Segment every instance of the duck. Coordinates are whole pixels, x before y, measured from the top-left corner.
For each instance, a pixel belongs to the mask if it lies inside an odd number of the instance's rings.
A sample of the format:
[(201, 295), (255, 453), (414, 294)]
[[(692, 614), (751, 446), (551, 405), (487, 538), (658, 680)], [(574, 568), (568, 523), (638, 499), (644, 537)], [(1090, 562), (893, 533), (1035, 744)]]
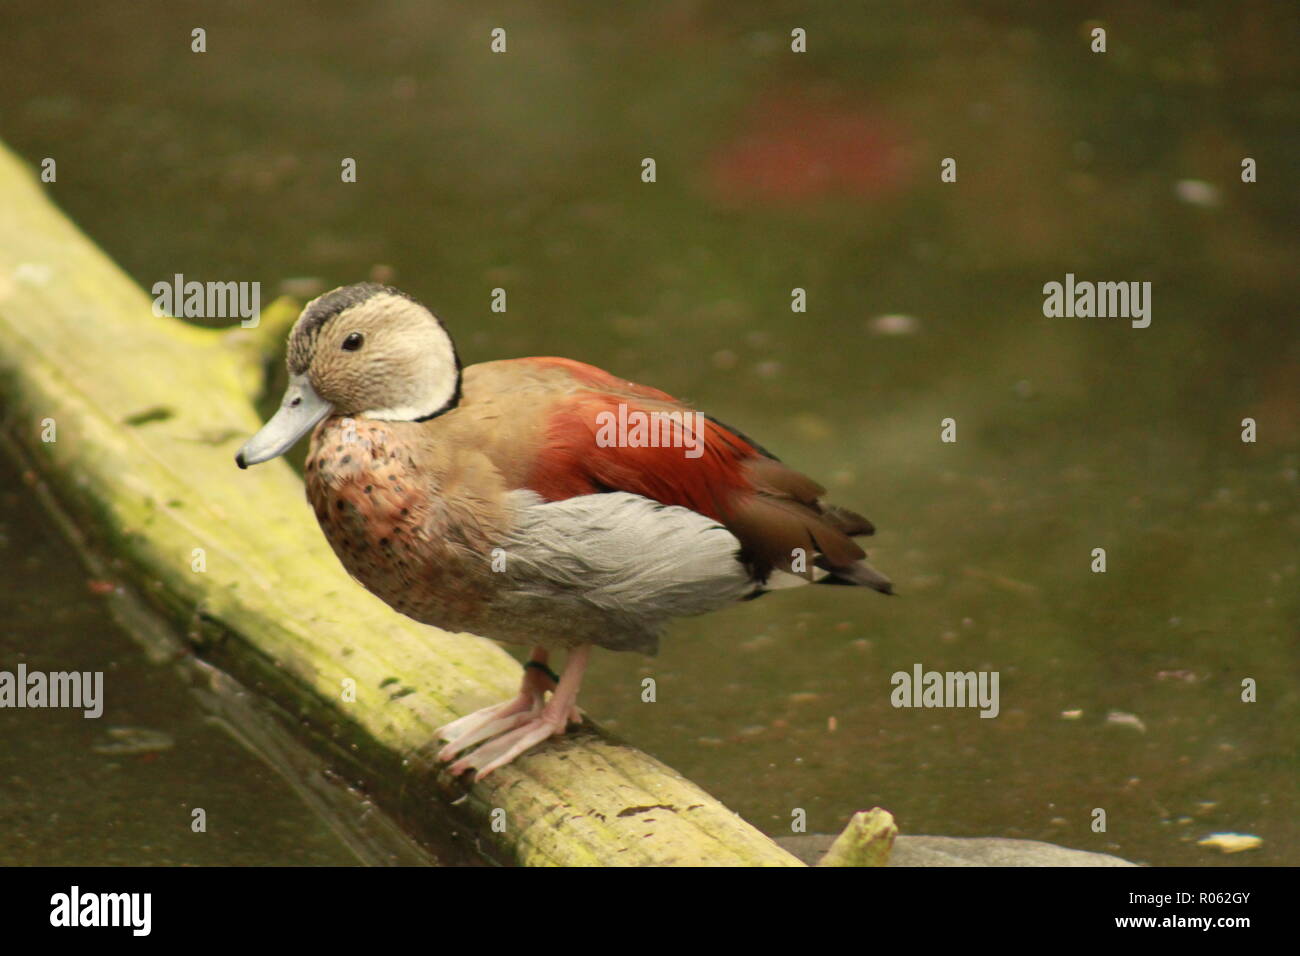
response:
[[(439, 758), (455, 777), (473, 769), (476, 782), (584, 718), (577, 697), (593, 647), (653, 655), (670, 621), (708, 613), (782, 589), (807, 585), (848, 585), (893, 594), (891, 581), (869, 563), (856, 538), (874, 533), (872, 522), (824, 499), (825, 489), (741, 433), (666, 393), (570, 358), (514, 357), (463, 366), (449, 332), (433, 311), (403, 291), (373, 282), (337, 288), (307, 303), (289, 333), (286, 355), (289, 382), (278, 410), (237, 452), (240, 469), (280, 457), (310, 432), (304, 471), (306, 495), (325, 537), (347, 572), (392, 609), (424, 624), (530, 648), (517, 696), (458, 718), (438, 730)], [(562, 675), (549, 666), (555, 652), (567, 654)]]

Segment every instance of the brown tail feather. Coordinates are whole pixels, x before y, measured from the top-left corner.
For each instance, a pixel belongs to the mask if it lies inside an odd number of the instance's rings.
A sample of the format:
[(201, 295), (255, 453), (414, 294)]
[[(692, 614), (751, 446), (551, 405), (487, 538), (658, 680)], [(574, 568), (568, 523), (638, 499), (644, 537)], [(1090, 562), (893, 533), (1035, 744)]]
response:
[(894, 595), (892, 581), (864, 560), (845, 568), (833, 568), (819, 561), (818, 566), (830, 573), (818, 584), (866, 586), (886, 595)]
[(831, 524), (846, 535), (853, 536), (874, 534), (876, 528), (868, 519), (847, 509), (831, 504), (820, 503), (824, 520)]
[[(875, 530), (868, 520), (849, 510), (819, 502), (824, 489), (811, 479), (772, 459), (754, 459), (747, 463), (747, 476), (753, 484), (754, 492), (738, 496), (729, 503), (723, 514), (725, 524), (742, 543), (744, 559), (750, 564), (757, 578), (764, 581), (774, 568), (794, 573), (813, 581), (815, 566), (842, 573), (852, 579), (865, 554), (850, 536), (870, 534)], [(802, 568), (797, 557), (802, 551)], [(887, 579), (877, 575), (887, 586)]]

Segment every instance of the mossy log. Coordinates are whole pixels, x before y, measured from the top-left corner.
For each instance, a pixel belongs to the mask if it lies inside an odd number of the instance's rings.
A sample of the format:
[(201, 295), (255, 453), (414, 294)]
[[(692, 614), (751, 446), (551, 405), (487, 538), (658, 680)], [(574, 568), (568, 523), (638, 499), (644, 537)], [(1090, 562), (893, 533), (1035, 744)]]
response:
[[(0, 145), (0, 388), (6, 430), (59, 501), (135, 589), (185, 631), (196, 654), (277, 703), (315, 750), (342, 767), (413, 834), (437, 848), (453, 830), (469, 836), (478, 853), (496, 862), (541, 865), (802, 865), (752, 826), (664, 764), (591, 728), (548, 743), (476, 785), (456, 780), (430, 758), (435, 728), (453, 718), (516, 692), (520, 666), (498, 646), (477, 636), (441, 632), (400, 617), (347, 577), (319, 531), (297, 475), (281, 460), (242, 474), (232, 462), (237, 447), (261, 424), (253, 403), (264, 387), (266, 356), (296, 311), (282, 303), (266, 311), (255, 329), (208, 330), (153, 314), (151, 299), (50, 203), (31, 171)], [(355, 682), (355, 703), (344, 699), (348, 680)]]
[(898, 830), (892, 814), (880, 808), (874, 808), (869, 811), (860, 811), (851, 818), (846, 828), (835, 840), (817, 865), (821, 866), (846, 867), (882, 867), (887, 865)]

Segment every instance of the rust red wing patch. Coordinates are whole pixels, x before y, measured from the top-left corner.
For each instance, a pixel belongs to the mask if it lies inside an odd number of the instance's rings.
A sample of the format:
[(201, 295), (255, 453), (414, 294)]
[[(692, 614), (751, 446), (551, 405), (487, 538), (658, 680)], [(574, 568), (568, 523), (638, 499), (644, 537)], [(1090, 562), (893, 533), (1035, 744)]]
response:
[[(670, 401), (633, 402), (608, 394), (580, 393), (556, 404), (547, 423), (547, 439), (529, 476), (527, 486), (549, 500), (561, 500), (572, 496), (616, 490), (639, 494), (666, 505), (680, 505), (722, 522), (734, 495), (753, 490), (743, 465), (759, 453), (748, 443), (715, 422)], [(687, 441), (699, 450), (694, 458), (687, 447), (611, 444), (599, 440), (602, 428), (633, 416), (657, 414), (676, 414), (684, 423)]]

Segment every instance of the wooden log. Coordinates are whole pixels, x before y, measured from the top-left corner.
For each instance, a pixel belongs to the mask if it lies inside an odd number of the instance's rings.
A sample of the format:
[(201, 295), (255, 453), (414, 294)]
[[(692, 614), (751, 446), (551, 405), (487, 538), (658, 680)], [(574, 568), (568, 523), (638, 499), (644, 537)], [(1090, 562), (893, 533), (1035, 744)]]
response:
[(874, 808), (869, 811), (858, 811), (850, 820), (844, 831), (835, 840), (817, 865), (840, 867), (886, 867), (898, 831), (892, 815), (881, 808)]
[(321, 535), (297, 477), (282, 460), (242, 474), (232, 462), (237, 447), (262, 423), (252, 403), (263, 387), (267, 344), (281, 339), (297, 309), (281, 304), (266, 311), (257, 329), (206, 330), (153, 313), (151, 300), (47, 200), (31, 171), (0, 145), (0, 385), (5, 429), (98, 551), (109, 554), (134, 590), (184, 630), (195, 654), (280, 706), (299, 736), (351, 777), (419, 839), (444, 849), (453, 830), (490, 861), (533, 865), (802, 865), (772, 841), (666, 765), (591, 728), (548, 743), (472, 787), (452, 778), (431, 759), (434, 729), (453, 718), (516, 692), (519, 665), (490, 640), (423, 627), (388, 608), (347, 577)]

